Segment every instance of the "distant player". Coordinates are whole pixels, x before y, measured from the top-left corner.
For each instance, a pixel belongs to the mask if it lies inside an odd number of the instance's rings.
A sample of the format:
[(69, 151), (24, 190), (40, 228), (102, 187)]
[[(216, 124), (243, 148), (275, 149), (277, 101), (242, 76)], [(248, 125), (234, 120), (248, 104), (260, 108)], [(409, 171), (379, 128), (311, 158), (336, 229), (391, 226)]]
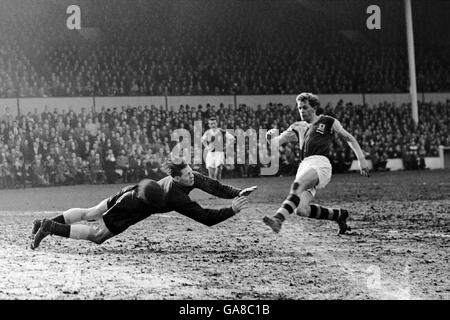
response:
[[(332, 141), (335, 132), (347, 142), (355, 153), (359, 162), (361, 175), (369, 177), (368, 166), (360, 146), (354, 137), (344, 129), (339, 121), (333, 117), (317, 114), (316, 112), (320, 104), (318, 97), (310, 93), (301, 93), (296, 99), (297, 105), (302, 121), (296, 122), (280, 135), (277, 139), (280, 146), (286, 142), (297, 141), (301, 150), (302, 160), (300, 164), (289, 194), (273, 217), (264, 217), (263, 221), (275, 232), (279, 232), (286, 215), (294, 212), (298, 215), (310, 218), (332, 220), (337, 221), (340, 235), (351, 229), (347, 225), (348, 211), (344, 209), (323, 207), (315, 204), (310, 204), (314, 197), (317, 189), (323, 188), (329, 183), (332, 173), (331, 165), (328, 158)], [(267, 131), (267, 139), (270, 143), (270, 138), (274, 133), (274, 129)]]
[[(183, 161), (176, 164), (172, 161), (167, 161), (166, 166), (167, 170), (170, 175), (157, 182), (148, 179), (138, 185), (125, 187), (117, 194), (103, 201), (95, 207), (87, 209), (73, 208), (52, 219), (36, 220), (34, 224), (32, 233), (33, 239), (31, 246), (32, 249), (36, 248), (43, 239), (50, 234), (77, 239), (84, 239), (99, 244), (114, 236), (123, 232), (130, 226), (156, 213), (176, 211), (196, 221), (208, 226), (212, 226), (230, 218), (245, 208), (248, 202), (246, 196), (256, 190), (256, 186), (241, 190), (230, 186), (223, 185), (219, 182), (195, 172)], [(198, 188), (208, 193), (222, 198), (233, 199), (231, 207), (219, 209), (209, 209), (201, 207), (197, 202), (192, 201), (188, 195), (194, 188)], [(100, 220), (100, 227), (92, 227), (80, 224), (72, 224), (83, 220), (85, 221)]]
[(229, 143), (234, 142), (234, 136), (222, 129), (217, 127), (217, 120), (215, 117), (211, 117), (208, 121), (209, 128), (204, 134), (201, 139), (203, 144), (206, 145), (207, 154), (206, 157), (205, 162), (209, 177), (213, 179), (220, 180), (223, 168), (225, 164), (225, 157), (224, 150), (226, 146), (225, 143)]

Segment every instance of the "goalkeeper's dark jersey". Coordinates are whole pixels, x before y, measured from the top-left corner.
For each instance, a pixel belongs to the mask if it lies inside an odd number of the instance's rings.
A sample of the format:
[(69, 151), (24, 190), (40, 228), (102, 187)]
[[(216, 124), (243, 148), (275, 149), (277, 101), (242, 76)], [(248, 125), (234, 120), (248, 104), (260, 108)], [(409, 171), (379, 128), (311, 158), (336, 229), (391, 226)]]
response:
[(164, 190), (166, 194), (165, 204), (161, 212), (175, 211), (203, 224), (210, 226), (217, 224), (229, 218), (235, 214), (231, 207), (219, 209), (210, 209), (204, 208), (190, 198), (189, 194), (193, 189), (197, 188), (210, 194), (221, 198), (230, 199), (237, 197), (241, 190), (233, 187), (221, 184), (219, 181), (209, 178), (199, 173), (194, 171), (194, 185), (189, 187), (180, 185), (170, 175), (158, 181), (158, 183)]

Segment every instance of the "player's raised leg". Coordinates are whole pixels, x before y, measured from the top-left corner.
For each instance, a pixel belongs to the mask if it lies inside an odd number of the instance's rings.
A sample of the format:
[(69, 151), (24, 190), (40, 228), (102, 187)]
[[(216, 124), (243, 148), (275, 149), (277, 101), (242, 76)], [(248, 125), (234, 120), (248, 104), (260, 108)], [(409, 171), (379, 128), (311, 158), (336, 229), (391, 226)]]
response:
[(276, 212), (273, 217), (267, 217), (267, 216), (263, 218), (264, 223), (271, 227), (274, 232), (278, 233), (281, 229), (282, 224), (288, 214), (292, 214), (300, 204), (300, 197), (305, 190), (313, 188), (319, 183), (319, 178), (315, 169), (309, 169), (304, 171), (297, 175), (295, 181), (291, 186), (290, 193)]

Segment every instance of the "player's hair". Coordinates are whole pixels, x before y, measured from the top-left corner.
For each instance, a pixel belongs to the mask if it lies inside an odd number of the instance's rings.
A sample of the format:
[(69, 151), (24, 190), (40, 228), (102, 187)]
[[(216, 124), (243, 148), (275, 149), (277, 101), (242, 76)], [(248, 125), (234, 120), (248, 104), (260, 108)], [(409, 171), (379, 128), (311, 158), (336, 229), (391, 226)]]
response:
[(213, 116), (209, 118), (208, 121), (217, 121), (217, 118), (214, 116)]
[(173, 158), (175, 159), (170, 159), (166, 160), (163, 166), (167, 174), (173, 177), (177, 176), (181, 176), (181, 171), (188, 166), (184, 159), (180, 158)]
[(297, 97), (296, 100), (298, 100), (302, 102), (309, 102), (310, 106), (316, 109), (320, 106), (320, 102), (318, 96), (311, 93), (303, 92), (304, 93), (300, 93)]
[(154, 180), (150, 179), (144, 179), (139, 182), (138, 187), (138, 198), (142, 199), (145, 202), (149, 204), (158, 206), (162, 207), (164, 200), (165, 196), (163, 188)]
[(302, 102), (309, 102), (310, 106), (316, 110), (316, 115), (320, 115), (324, 113), (324, 111), (320, 106), (320, 102), (318, 96), (311, 93), (307, 93), (306, 92), (299, 94), (296, 99), (296, 100), (300, 100)]

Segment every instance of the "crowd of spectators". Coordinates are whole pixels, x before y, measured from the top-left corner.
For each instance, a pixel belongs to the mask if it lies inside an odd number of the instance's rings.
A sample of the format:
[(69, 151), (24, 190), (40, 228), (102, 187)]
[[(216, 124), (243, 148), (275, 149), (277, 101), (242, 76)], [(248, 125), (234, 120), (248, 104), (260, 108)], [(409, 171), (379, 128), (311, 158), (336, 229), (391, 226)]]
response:
[[(404, 41), (397, 45), (370, 45), (349, 40), (337, 29), (327, 26), (308, 11), (291, 1), (239, 1), (230, 5), (225, 1), (169, 1), (135, 0), (131, 6), (129, 1), (117, 0), (80, 1), (84, 26), (91, 26), (80, 32), (69, 32), (63, 23), (55, 25), (58, 20), (66, 21), (65, 10), (70, 1), (47, 1), (47, 7), (29, 0), (19, 1), (4, 0), (0, 21), (0, 97), (60, 96), (169, 95), (254, 94), (295, 94), (299, 88), (318, 93), (408, 92), (408, 69), (406, 47)], [(449, 91), (450, 87), (448, 48), (422, 45), (423, 41), (417, 41), (416, 56), (418, 90), (422, 92)], [(302, 21), (302, 27), (298, 29), (298, 21)]]
[[(370, 107), (340, 102), (335, 108), (325, 107), (325, 113), (338, 118), (346, 128), (348, 128), (360, 143), (362, 148), (373, 162), (374, 170), (385, 170), (388, 158), (402, 158), (405, 169), (425, 168), (425, 157), (439, 157), (439, 145), (450, 145), (450, 103), (447, 99), (447, 103), (419, 103), (419, 125), (415, 124), (411, 116), (411, 104), (403, 104), (397, 106), (386, 102)], [(334, 146), (334, 150), (341, 150), (345, 147), (338, 139)], [(345, 155), (343, 159), (348, 159), (350, 155)]]
[[(0, 117), (0, 188), (22, 187), (27, 185), (38, 186), (84, 183), (96, 183), (135, 182), (145, 177), (158, 179), (166, 175), (160, 166), (169, 155), (177, 141), (172, 141), (171, 134), (174, 129), (182, 128), (188, 130), (194, 136), (194, 121), (202, 121), (204, 128), (208, 118), (214, 115), (219, 119), (219, 126), (223, 128), (249, 130), (277, 128), (283, 131), (293, 122), (298, 120), (298, 113), (294, 107), (271, 103), (266, 106), (258, 105), (255, 109), (242, 104), (235, 109), (233, 105), (203, 106), (182, 105), (176, 112), (171, 107), (168, 111), (162, 106), (148, 106), (112, 108), (102, 106), (98, 113), (84, 108), (78, 113), (57, 108), (13, 117), (7, 107)], [(336, 106), (326, 105), (323, 109), (324, 113), (338, 118), (346, 129), (356, 137), (377, 171), (385, 169), (387, 158), (402, 158), (406, 169), (424, 169), (424, 156), (438, 156), (438, 145), (450, 145), (450, 102), (442, 104), (422, 103), (420, 107), (420, 125), (415, 125), (410, 115), (410, 106), (406, 104), (400, 106), (384, 103), (372, 107), (340, 102)], [(346, 144), (338, 139), (333, 144), (330, 156), (335, 172), (345, 172), (350, 168), (354, 155)], [(287, 143), (281, 149), (279, 175), (294, 175), (301, 157), (296, 143)], [(235, 165), (227, 165), (224, 171), (224, 177), (247, 177), (260, 175), (261, 165), (257, 158), (247, 158)], [(203, 165), (193, 165), (194, 169), (206, 172)]]
[[(134, 0), (132, 6), (128, 0), (77, 0), (82, 10), (82, 31), (73, 31), (66, 28), (66, 8), (73, 3), (69, 0), (1, 0), (0, 16), (0, 98), (68, 96), (93, 96), (275, 94), (297, 94), (299, 89), (319, 93), (408, 92), (408, 69), (404, 34), (385, 32), (392, 41), (384, 42), (373, 31), (368, 38), (360, 29), (358, 35), (365, 41), (355, 41), (340, 31), (345, 29), (337, 21), (292, 1), (229, 1)], [(177, 111), (151, 106), (113, 109), (106, 107), (95, 113), (87, 109), (80, 112), (56, 110), (13, 117), (0, 106), (0, 187), (80, 183), (131, 182), (145, 177), (158, 178), (164, 175), (160, 166), (174, 145), (169, 136), (174, 128), (185, 128), (192, 132), (194, 119), (205, 121), (211, 114), (219, 117), (221, 127), (247, 130), (277, 128), (284, 130), (298, 117), (296, 109), (278, 104), (254, 108), (246, 106), (183, 106)], [(375, 170), (385, 170), (388, 158), (402, 158), (406, 169), (425, 168), (424, 156), (437, 156), (439, 144), (450, 145), (448, 104), (421, 104), (420, 123), (417, 127), (411, 119), (409, 105), (394, 106), (386, 103), (372, 107), (340, 103), (336, 106), (324, 106), (324, 112), (337, 117), (356, 137), (372, 161)], [(448, 52), (448, 36), (439, 32), (448, 22), (440, 16), (439, 7), (427, 19), (416, 13), (416, 58), (418, 90), (424, 92), (450, 91), (450, 56)], [(350, 149), (339, 140), (333, 146), (331, 157), (335, 172), (346, 172), (355, 158)], [(294, 173), (300, 160), (298, 145), (288, 144), (282, 147), (279, 175), (289, 175)], [(244, 164), (228, 165), (223, 175), (239, 177), (259, 175), (260, 167), (247, 159)], [(348, 1), (349, 9), (356, 3)], [(194, 169), (205, 170), (201, 165)]]

